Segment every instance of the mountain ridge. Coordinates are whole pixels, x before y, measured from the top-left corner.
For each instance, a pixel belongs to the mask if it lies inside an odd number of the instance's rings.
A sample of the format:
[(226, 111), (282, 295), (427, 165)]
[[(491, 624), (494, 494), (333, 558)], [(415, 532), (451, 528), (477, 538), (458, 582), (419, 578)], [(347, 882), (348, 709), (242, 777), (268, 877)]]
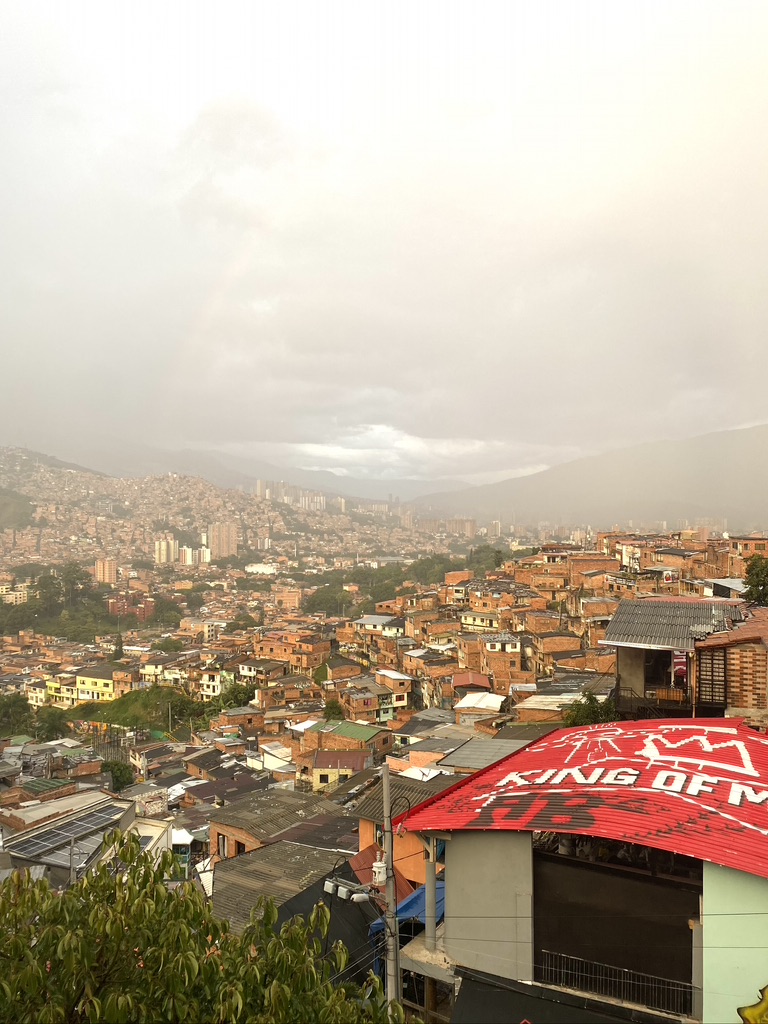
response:
[(537, 473), (470, 488), (430, 495), (413, 502), (413, 506), (448, 515), (465, 514), (483, 520), (500, 519), (520, 523), (532, 523), (543, 520), (564, 524), (588, 524), (598, 528), (631, 521), (635, 524), (697, 518), (727, 519), (729, 526), (745, 530), (762, 529), (768, 522), (768, 425), (713, 432), (684, 439), (651, 442), (584, 457)]

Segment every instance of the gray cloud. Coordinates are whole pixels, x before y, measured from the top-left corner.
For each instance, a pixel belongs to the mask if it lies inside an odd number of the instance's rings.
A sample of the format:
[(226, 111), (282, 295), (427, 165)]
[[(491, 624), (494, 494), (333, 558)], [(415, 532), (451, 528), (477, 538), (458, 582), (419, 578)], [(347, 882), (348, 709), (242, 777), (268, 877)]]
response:
[[(172, 4), (144, 50), (153, 10), (139, 3), (130, 25), (102, 8), (88, 34), (78, 34), (91, 5), (73, 2), (74, 24), (52, 6), (40, 44), (41, 12), (16, 10), (0, 48), (3, 149), (0, 208), (6, 243), (0, 256), (0, 297), (8, 379), (32, 382), (36, 408), (30, 417), (23, 387), (0, 407), (2, 439), (62, 453), (95, 429), (167, 446), (194, 444), (360, 475), (490, 478), (637, 441), (687, 435), (768, 419), (759, 360), (768, 317), (762, 270), (768, 256), (768, 148), (762, 128), (768, 115), (761, 46), (768, 14), (760, 4), (697, 3), (643, 5), (642, 13), (609, 2), (524, 9), (493, 3), (479, 13), (457, 3), (410, 8), (340, 4), (330, 21), (312, 12), (297, 30), (296, 12), (236, 4), (215, 16), (213, 4)], [(171, 30), (188, 12), (183, 45)]]

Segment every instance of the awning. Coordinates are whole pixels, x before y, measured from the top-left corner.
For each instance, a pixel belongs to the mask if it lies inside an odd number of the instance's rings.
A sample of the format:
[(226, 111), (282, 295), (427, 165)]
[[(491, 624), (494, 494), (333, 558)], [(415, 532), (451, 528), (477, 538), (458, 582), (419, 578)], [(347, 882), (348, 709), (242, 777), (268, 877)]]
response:
[[(464, 976), (451, 1016), (451, 1024), (612, 1024), (617, 1021), (626, 1024), (627, 1018), (597, 1011), (583, 1005), (589, 1000), (572, 997), (567, 1002), (555, 1001), (559, 994), (536, 989), (537, 995), (519, 992), (512, 981), (506, 988), (504, 979), (499, 978), (497, 985), (490, 980), (482, 981)], [(554, 998), (544, 998), (545, 994)]]
[(189, 845), (194, 841), (194, 837), (188, 830), (181, 828), (183, 829), (172, 829), (172, 845)]
[[(426, 891), (425, 886), (421, 886), (402, 901), (397, 908), (397, 916), (398, 926), (406, 922), (416, 920), (425, 923), (426, 905)], [(438, 923), (443, 920), (445, 904), (445, 881), (436, 881), (436, 919)], [(384, 932), (384, 918), (382, 917), (373, 922), (369, 929), (369, 936), (372, 940), (380, 933)]]

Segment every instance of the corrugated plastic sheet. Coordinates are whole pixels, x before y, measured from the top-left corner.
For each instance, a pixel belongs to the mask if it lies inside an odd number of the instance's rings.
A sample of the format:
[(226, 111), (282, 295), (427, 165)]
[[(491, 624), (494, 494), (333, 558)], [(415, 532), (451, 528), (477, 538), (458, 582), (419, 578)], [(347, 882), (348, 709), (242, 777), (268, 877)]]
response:
[(743, 612), (732, 603), (703, 600), (676, 600), (650, 598), (639, 600), (622, 600), (606, 631), (602, 644), (630, 645), (659, 647), (664, 649), (693, 651), (695, 641), (708, 635), (730, 629), (734, 621), (741, 621)]
[(707, 861), (768, 878), (768, 739), (734, 719), (672, 720), (616, 723), (556, 731), (397, 818), (408, 831), (439, 832), (478, 830), (547, 831), (588, 835), (635, 843)]

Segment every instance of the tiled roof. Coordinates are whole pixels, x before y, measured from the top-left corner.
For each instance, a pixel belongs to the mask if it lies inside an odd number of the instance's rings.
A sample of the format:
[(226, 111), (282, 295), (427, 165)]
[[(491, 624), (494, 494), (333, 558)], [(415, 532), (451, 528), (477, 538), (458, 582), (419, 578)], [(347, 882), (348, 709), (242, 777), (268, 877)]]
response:
[(701, 600), (685, 601), (649, 599), (622, 600), (606, 631), (605, 639), (599, 642), (606, 645), (629, 646), (669, 650), (694, 651), (695, 640), (701, 640), (714, 633), (724, 632), (732, 628), (734, 621), (741, 621), (744, 614), (734, 602)]

